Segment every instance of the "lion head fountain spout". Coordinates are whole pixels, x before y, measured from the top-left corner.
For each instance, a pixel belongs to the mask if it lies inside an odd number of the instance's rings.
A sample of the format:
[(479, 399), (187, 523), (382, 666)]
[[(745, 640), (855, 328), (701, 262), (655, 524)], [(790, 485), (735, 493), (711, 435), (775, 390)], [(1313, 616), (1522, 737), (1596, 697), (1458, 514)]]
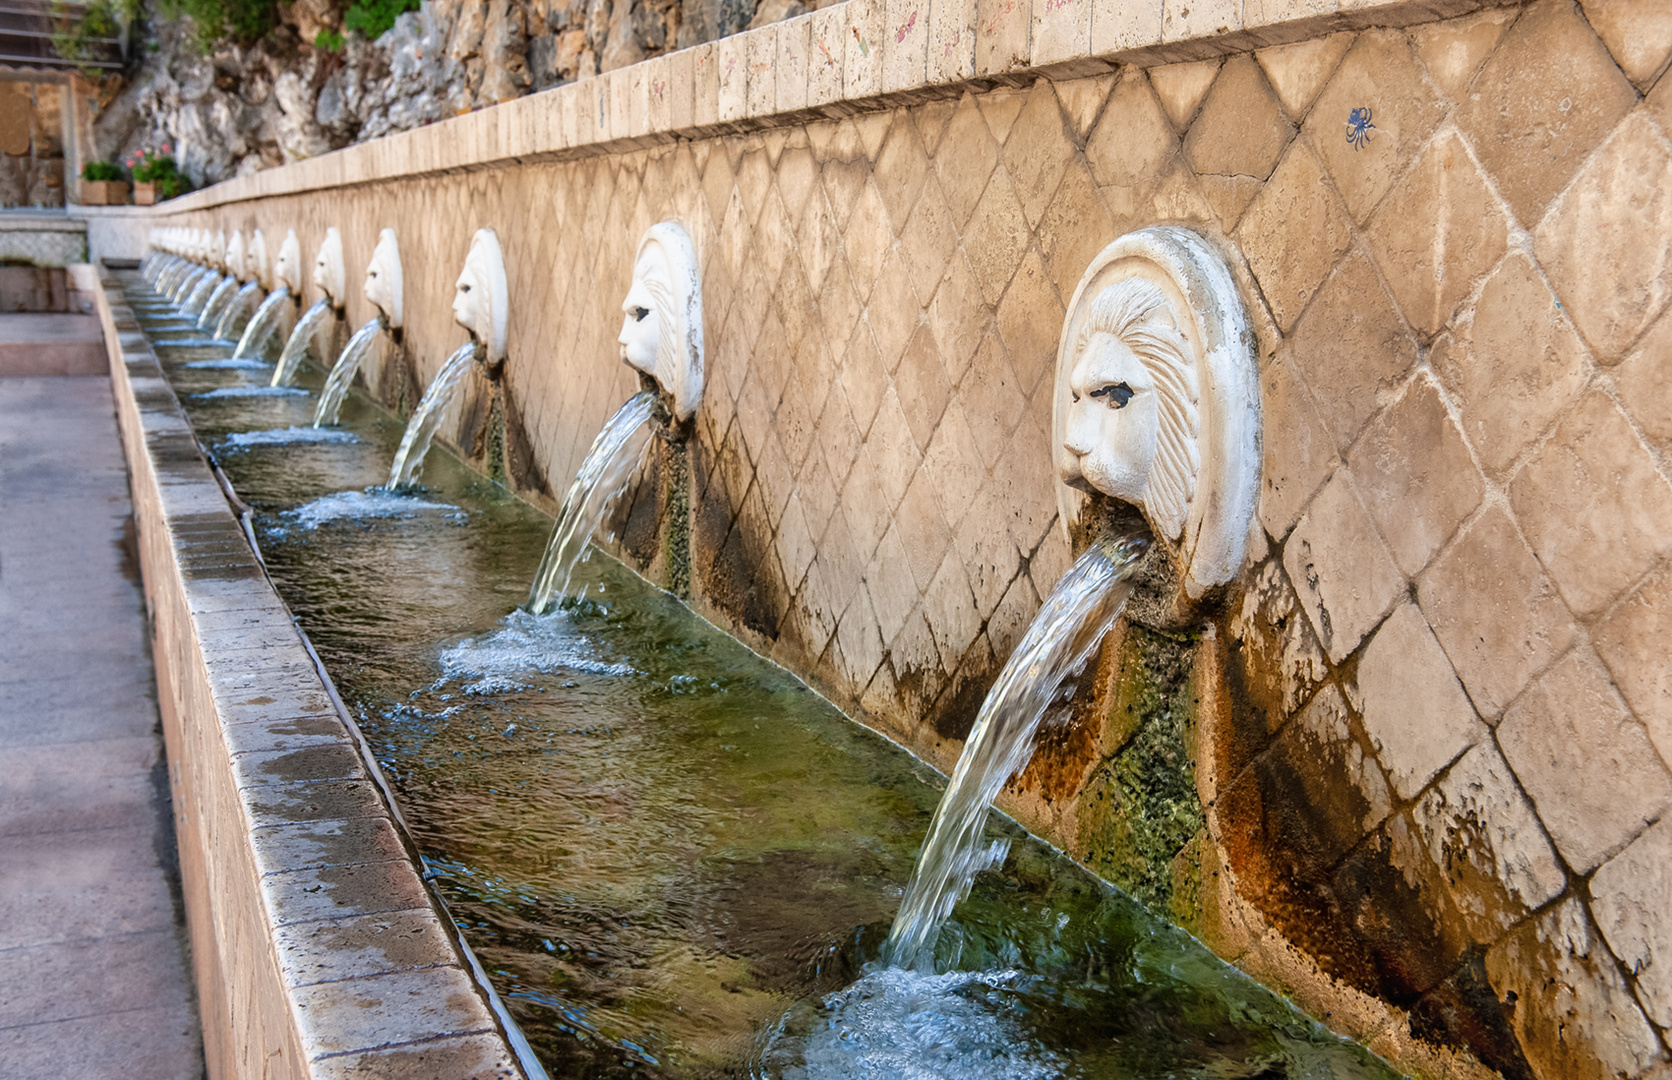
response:
[(1181, 617), (1240, 572), (1257, 497), (1260, 462), (1260, 411), (1253, 334), (1228, 266), (1201, 236), (1178, 226), (1154, 226), (1122, 236), (1093, 259), (1073, 296), (1059, 345), (1053, 428), (1061, 519), (1071, 538), (1092, 502), (1112, 500), (1142, 514), (1170, 564), (1173, 596), (1156, 598), (1163, 617)]
[(475, 233), (462, 270), (456, 282), (453, 310), (456, 321), (470, 332), (477, 345), (477, 359), (492, 373), (497, 373), (506, 358), (508, 290), (501, 247), (496, 233), (490, 228), (482, 228)]
[(342, 239), (339, 231), (335, 226), (327, 228), (325, 237), (316, 255), (312, 273), (312, 281), (321, 292), (332, 309), (340, 312), (346, 302), (346, 278)]
[(619, 340), (623, 361), (654, 381), (663, 396), (676, 427), (684, 427), (694, 415), (701, 400), (704, 379), (701, 294), (697, 260), (689, 236), (677, 222), (667, 221), (652, 226), (641, 239), (636, 255), (632, 283), (622, 306), (624, 318)]
[(384, 227), (367, 268), (362, 294), (375, 306), (385, 327), (397, 335), (403, 324), (403, 282), (400, 252), (394, 228)]

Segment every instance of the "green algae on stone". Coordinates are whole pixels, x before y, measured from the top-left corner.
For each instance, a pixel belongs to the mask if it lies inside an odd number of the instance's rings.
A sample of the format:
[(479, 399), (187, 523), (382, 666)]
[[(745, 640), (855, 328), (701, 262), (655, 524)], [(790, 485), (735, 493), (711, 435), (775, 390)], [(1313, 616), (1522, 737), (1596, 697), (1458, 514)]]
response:
[[(1120, 656), (1104, 719), (1106, 757), (1094, 769), (1078, 802), (1077, 846), (1087, 866), (1155, 910), (1168, 912), (1174, 905), (1174, 859), (1206, 823), (1196, 786), (1194, 754), (1195, 682), (1192, 676), (1196, 637), (1175, 637), (1130, 625), (1119, 644)], [(1186, 922), (1181, 911), (1172, 914)]]

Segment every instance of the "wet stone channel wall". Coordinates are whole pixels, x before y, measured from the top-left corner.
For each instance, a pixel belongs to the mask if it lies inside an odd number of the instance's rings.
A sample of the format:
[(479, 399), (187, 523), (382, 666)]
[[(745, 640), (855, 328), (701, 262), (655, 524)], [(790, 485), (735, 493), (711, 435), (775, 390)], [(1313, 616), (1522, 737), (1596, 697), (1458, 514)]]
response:
[[(1073, 553), (1056, 518), (1050, 439), (1052, 369), (1066, 301), (1091, 257), (1119, 234), (1161, 221), (1188, 224), (1225, 254), (1256, 328), (1264, 422), (1261, 493), (1249, 564), (1219, 609), (1192, 629), (1122, 628), (1107, 645), (1071, 725), (1052, 730), (1003, 805), (1031, 828), (1195, 931), (1219, 953), (1407, 1068), (1450, 1076), (1664, 1077), (1672, 1066), (1672, 769), (1672, 483), (1672, 277), (1672, 20), (1654, 3), (1276, 5), (1101, 2), (930, 4), (852, 2), (391, 138), (222, 184), (160, 209), (157, 223), (298, 234), (308, 251), (335, 225), (356, 274), (385, 225), (400, 232), (406, 285), (404, 344), (366, 371), (369, 392), (404, 410), (465, 334), (450, 321), (451, 286), (475, 228), (498, 229), (510, 278), (509, 357), (498, 380), (477, 379), (444, 439), (534, 502), (553, 509), (602, 421), (638, 387), (614, 345), (637, 238), (657, 220), (681, 220), (701, 260), (708, 387), (688, 449), (690, 587), (696, 608), (938, 766), (951, 768), (981, 696)], [(621, 518), (617, 550), (654, 578), (666, 574), (665, 482), (654, 469)], [(373, 315), (356, 293), (345, 323)]]
[(105, 272), (96, 298), (109, 349), (121, 432), (130, 470), (196, 982), (208, 1068), (214, 1077), (522, 1077), (501, 1030), (444, 927), (287, 610), (266, 578), (115, 278)]

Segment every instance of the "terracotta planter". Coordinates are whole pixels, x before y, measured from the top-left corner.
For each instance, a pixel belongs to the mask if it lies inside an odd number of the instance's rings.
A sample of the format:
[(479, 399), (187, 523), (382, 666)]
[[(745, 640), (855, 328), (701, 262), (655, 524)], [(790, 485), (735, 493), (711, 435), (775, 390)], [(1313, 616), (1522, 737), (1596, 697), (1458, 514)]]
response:
[(104, 206), (125, 205), (128, 200), (128, 185), (126, 181), (92, 181), (82, 180), (80, 184), (80, 200), (83, 205), (100, 205)]
[(134, 182), (134, 205), (146, 206), (155, 205), (158, 201), (157, 186), (155, 182)]

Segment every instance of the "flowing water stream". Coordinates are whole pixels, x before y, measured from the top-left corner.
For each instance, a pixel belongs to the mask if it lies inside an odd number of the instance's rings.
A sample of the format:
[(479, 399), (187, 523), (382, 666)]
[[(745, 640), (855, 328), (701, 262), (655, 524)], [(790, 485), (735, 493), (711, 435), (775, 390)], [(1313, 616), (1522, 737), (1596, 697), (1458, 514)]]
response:
[(219, 280), (196, 321), (196, 327), (201, 330), (209, 329), (217, 324), (226, 306), (239, 289), (238, 279), (229, 274)]
[(289, 386), (293, 380), (297, 368), (301, 363), (319, 328), (334, 312), (329, 298), (324, 298), (312, 305), (297, 322), (280, 354), (271, 381), (271, 386)]
[(433, 439), (463, 381), (474, 365), (475, 343), (471, 341), (462, 346), (448, 359), (429, 385), (410, 419), (392, 462), (386, 485), (391, 492), (413, 485), (420, 474)]
[(375, 318), (365, 323), (351, 336), (329, 372), (314, 414), (313, 426), (317, 428), (336, 424), (342, 404), (349, 392), (354, 378), (364, 358), (375, 343), (382, 329), (381, 319)]
[(590, 549), (590, 541), (608, 517), (609, 512), (641, 464), (649, 441), (641, 437), (658, 398), (654, 392), (642, 391), (631, 397), (600, 430), (564, 499), (530, 591), (527, 609), (536, 614), (546, 614), (559, 599), (570, 596), (574, 571)]
[[(319, 442), (308, 395), (208, 396), (217, 390), (265, 389), (266, 371), (189, 366), (225, 350), (159, 345), (157, 353), (202, 438), (249, 504), (270, 574), (321, 655), (386, 774), (435, 886), (552, 1076), (592, 1078), (1000, 1078), (1019, 1077), (1392, 1078), (1361, 1048), (1334, 1038), (1201, 947), (996, 814), (977, 807), (972, 833), (983, 850), (1005, 845), (1003, 862), (975, 874), (937, 933), (932, 969), (889, 965), (887, 938), (946, 780), (603, 555), (574, 566), (572, 599), (541, 616), (520, 608), (552, 521), (436, 450), (421, 487), (395, 494), (380, 487), (402, 428), (358, 394), (342, 401), (340, 426)], [(1117, 551), (1078, 580), (1114, 582), (1123, 558)], [(1118, 596), (1089, 605), (1081, 635), (1090, 636)], [(1011, 712), (983, 719), (993, 732), (1017, 732)], [(305, 368), (297, 387), (317, 393), (322, 377)], [(152, 295), (133, 274), (125, 277), (135, 301)]]
[(233, 359), (259, 357), (264, 353), (267, 345), (276, 333), (285, 307), (291, 300), (289, 287), (282, 285), (267, 295), (246, 325), (233, 353)]
[(233, 334), (245, 328), (252, 306), (258, 303), (258, 299), (261, 295), (261, 284), (257, 281), (251, 281), (240, 287), (227, 303), (216, 323), (213, 335), (218, 340), (241, 340), (233, 338)]

